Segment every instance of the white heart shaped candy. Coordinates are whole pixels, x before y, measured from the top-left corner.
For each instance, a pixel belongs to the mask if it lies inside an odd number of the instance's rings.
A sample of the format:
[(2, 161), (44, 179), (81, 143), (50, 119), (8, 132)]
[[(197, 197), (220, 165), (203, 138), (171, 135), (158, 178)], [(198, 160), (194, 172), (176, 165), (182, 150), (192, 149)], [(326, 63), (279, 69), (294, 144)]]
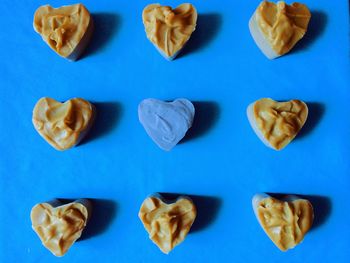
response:
[(195, 109), (192, 103), (186, 99), (177, 99), (172, 102), (166, 102), (159, 100), (150, 98), (144, 100), (139, 104), (138, 111), (139, 120), (152, 140), (163, 150), (170, 151), (185, 135), (187, 131), (192, 125), (195, 113)]

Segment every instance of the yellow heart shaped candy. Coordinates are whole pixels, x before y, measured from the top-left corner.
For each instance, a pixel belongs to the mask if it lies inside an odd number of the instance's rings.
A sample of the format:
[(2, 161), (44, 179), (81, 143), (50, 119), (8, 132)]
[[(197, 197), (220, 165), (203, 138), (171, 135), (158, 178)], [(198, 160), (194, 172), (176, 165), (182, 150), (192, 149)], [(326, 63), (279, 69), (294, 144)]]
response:
[(159, 247), (162, 252), (167, 254), (177, 245), (183, 242), (191, 227), (196, 217), (196, 208), (193, 202), (188, 197), (179, 197), (175, 203), (167, 203), (163, 201), (161, 197), (151, 196), (144, 200), (139, 212), (139, 217), (148, 233), (149, 233), (149, 238)]
[(184, 46), (189, 39), (196, 26), (197, 16), (197, 12), (194, 6), (190, 4), (182, 4), (174, 9), (168, 6), (162, 6), (159, 4), (150, 4), (144, 8), (142, 16), (147, 37), (155, 46), (165, 58), (172, 60)]
[(276, 150), (281, 150), (293, 140), (305, 123), (308, 115), (308, 109), (306, 104), (299, 100), (293, 100), (285, 102), (278, 102), (268, 98), (263, 98), (249, 105), (247, 111), (249, 121), (253, 129), (260, 139), (268, 146)]
[(94, 26), (92, 18), (89, 12), (83, 4), (75, 4), (74, 5), (64, 6), (58, 8), (54, 8), (49, 5), (45, 5), (38, 8), (35, 13), (33, 25), (36, 32), (40, 34), (45, 42), (59, 55), (70, 60), (75, 60), (79, 57), (86, 47), (92, 35)]
[(87, 199), (81, 199), (68, 204), (63, 205), (57, 200), (52, 201), (54, 202), (41, 203), (34, 206), (31, 211), (31, 217), (32, 227), (42, 242), (42, 244), (56, 256), (63, 256), (81, 235), (87, 223), (89, 217), (90, 203)]
[(62, 103), (50, 98), (44, 97), (39, 100), (36, 104), (33, 111), (32, 121), (36, 130), (49, 144), (58, 150), (65, 150), (70, 148), (79, 143), (79, 142), (85, 135), (92, 124), (95, 111), (94, 106), (87, 101), (80, 98), (75, 98)]
[(283, 251), (293, 248), (301, 242), (306, 234), (312, 226), (314, 216), (313, 212), (313, 208), (309, 200), (301, 199), (295, 196), (287, 196), (287, 201), (282, 201), (265, 194), (258, 194), (253, 197), (253, 208), (256, 216), (262, 228), (269, 237), (278, 248)]
[(285, 54), (289, 52), (300, 39), (305, 35), (311, 16), (311, 14), (306, 5), (299, 3), (293, 3), (288, 6), (285, 2), (281, 1), (276, 4), (268, 1), (262, 1), (249, 21), (249, 26), (251, 34), (254, 40), (263, 53), (269, 58), (272, 59)]

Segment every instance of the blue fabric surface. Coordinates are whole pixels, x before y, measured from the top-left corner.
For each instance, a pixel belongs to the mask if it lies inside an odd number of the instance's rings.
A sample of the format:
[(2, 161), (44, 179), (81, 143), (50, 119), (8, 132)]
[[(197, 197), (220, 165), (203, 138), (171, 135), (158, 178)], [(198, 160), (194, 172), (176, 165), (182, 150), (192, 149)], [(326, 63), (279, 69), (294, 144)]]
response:
[[(249, 32), (248, 21), (260, 1), (192, 1), (199, 13), (197, 29), (183, 52), (172, 62), (166, 61), (146, 38), (141, 16), (143, 8), (151, 1), (82, 1), (94, 16), (96, 29), (93, 39), (82, 59), (73, 63), (58, 56), (43, 42), (32, 26), (34, 10), (48, 1), (34, 1), (4, 0), (0, 8), (1, 12), (0, 50), (1, 54), (0, 80), (0, 177), (1, 208), (0, 213), (0, 262), (274, 262), (348, 262), (350, 254), (350, 206), (347, 197), (350, 185), (349, 56), (349, 14), (348, 1), (327, 1), (305, 0), (312, 13), (309, 31), (291, 53), (273, 61), (268, 60), (256, 46)], [(309, 195), (315, 207), (315, 224), (301, 245), (286, 253), (280, 252), (267, 237), (256, 220), (251, 205), (251, 197), (258, 192), (291, 193)], [(42, 246), (39, 239), (31, 228), (30, 211), (35, 204), (56, 198), (82, 198), (94, 198), (95, 210), (84, 239), (76, 243), (63, 258), (56, 258)], [(64, 152), (55, 151), (35, 131), (31, 121), (32, 110), (37, 100), (46, 95), (62, 102), (75, 96), (94, 102), (98, 111), (96, 122), (89, 135), (79, 146)], [(142, 201), (153, 192), (183, 193), (194, 196), (198, 209), (198, 218), (186, 240), (169, 255), (165, 255), (152, 243), (137, 216)], [(246, 106), (261, 97), (270, 97), (276, 100), (300, 99), (309, 104), (310, 116), (300, 135), (280, 153), (265, 147), (251, 129), (246, 116)], [(150, 97), (167, 100), (183, 97), (194, 102), (196, 109), (195, 122), (184, 141), (169, 152), (161, 151), (147, 135), (138, 120), (137, 107), (140, 101)], [(69, 1), (49, 1), (54, 7), (75, 2)], [(160, 2), (176, 6), (181, 1)]]

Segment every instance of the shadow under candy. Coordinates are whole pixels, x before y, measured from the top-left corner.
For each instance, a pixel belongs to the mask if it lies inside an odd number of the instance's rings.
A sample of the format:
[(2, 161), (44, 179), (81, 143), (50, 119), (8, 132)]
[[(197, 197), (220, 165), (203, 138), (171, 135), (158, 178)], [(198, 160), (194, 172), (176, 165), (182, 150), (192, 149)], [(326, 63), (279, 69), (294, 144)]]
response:
[(208, 13), (206, 14), (198, 14), (196, 29), (192, 34), (191, 38), (189, 40), (181, 52), (179, 53), (178, 58), (185, 56), (190, 53), (193, 53), (199, 51), (209, 45), (217, 35), (220, 30), (222, 23), (222, 16), (217, 13)]
[(111, 132), (116, 126), (117, 122), (120, 117), (122, 113), (122, 109), (121, 105), (117, 102), (92, 102), (96, 109), (96, 114), (94, 122), (91, 127), (86, 136), (78, 146), (86, 143), (99, 137), (105, 136)]
[(307, 32), (306, 32), (304, 37), (299, 41), (291, 51), (291, 53), (295, 53), (300, 52), (307, 49), (312, 46), (312, 45), (324, 32), (326, 28), (327, 20), (328, 20), (327, 15), (325, 12), (316, 10), (311, 10), (311, 18), (308, 27)]
[(314, 195), (300, 195), (301, 197), (306, 199), (310, 201), (313, 207), (314, 213), (314, 219), (312, 227), (310, 231), (311, 231), (319, 227), (326, 222), (330, 215), (332, 210), (332, 203), (330, 198), (324, 196)]
[(191, 128), (187, 132), (184, 138), (180, 142), (180, 144), (185, 142), (202, 136), (206, 134), (215, 124), (218, 120), (220, 115), (220, 111), (219, 104), (215, 102), (209, 101), (196, 101), (192, 102), (195, 108), (195, 114), (193, 123)]
[(110, 40), (115, 36), (118, 26), (120, 27), (121, 23), (121, 19), (117, 14), (113, 13), (92, 13), (92, 17), (94, 24), (94, 31), (91, 40), (81, 58), (83, 58), (92, 54), (97, 53), (105, 48)]
[(115, 201), (106, 199), (89, 199), (92, 204), (92, 210), (91, 217), (88, 222), (86, 227), (83, 232), (81, 238), (78, 240), (85, 240), (97, 235), (101, 234), (107, 230), (114, 218), (117, 210), (117, 204)]
[(321, 120), (323, 116), (325, 111), (325, 107), (324, 104), (316, 102), (306, 102), (308, 109), (308, 116), (306, 121), (304, 125), (298, 134), (295, 139), (300, 139), (310, 134), (312, 131), (318, 124)]

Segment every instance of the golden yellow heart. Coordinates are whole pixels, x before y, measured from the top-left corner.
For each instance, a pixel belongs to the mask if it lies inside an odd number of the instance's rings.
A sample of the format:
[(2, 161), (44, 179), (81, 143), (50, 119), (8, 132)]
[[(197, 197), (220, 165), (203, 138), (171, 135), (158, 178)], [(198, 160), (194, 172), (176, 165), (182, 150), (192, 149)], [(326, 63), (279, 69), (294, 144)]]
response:
[(313, 208), (309, 200), (301, 199), (295, 196), (291, 196), (287, 197), (287, 201), (282, 201), (265, 194), (258, 194), (253, 197), (253, 207), (257, 218), (261, 226), (269, 237), (280, 250), (284, 251), (293, 248), (303, 240), (306, 233), (308, 232), (312, 225), (314, 216), (313, 212)]
[(93, 21), (91, 15), (84, 5), (80, 4), (73, 4), (75, 5), (64, 6), (57, 8), (53, 8), (49, 5), (42, 6), (37, 9), (34, 15), (34, 22), (33, 22), (35, 31), (41, 35), (43, 39), (57, 54), (70, 60), (75, 60), (79, 57), (86, 47), (92, 35), (93, 29)]
[(148, 39), (151, 41), (164, 57), (171, 60), (175, 57), (189, 39), (196, 26), (197, 16), (197, 12), (194, 6), (190, 4), (182, 4), (174, 9), (168, 6), (162, 6), (159, 4), (150, 4), (144, 8), (142, 17)]
[(44, 97), (39, 100), (36, 104), (33, 111), (32, 121), (36, 130), (49, 144), (58, 150), (65, 150), (74, 146), (83, 138), (92, 124), (95, 110), (94, 111), (94, 106), (87, 101), (80, 98), (75, 98), (62, 103), (50, 98)]
[(286, 102), (277, 102), (269, 98), (263, 98), (249, 105), (247, 111), (248, 118), (253, 129), (261, 140), (268, 146), (276, 150), (281, 150), (293, 140), (305, 123), (308, 115), (308, 109), (306, 104), (299, 100), (293, 100)]
[(149, 237), (161, 250), (163, 252), (167, 254), (177, 245), (183, 242), (191, 227), (196, 217), (196, 208), (193, 202), (189, 198), (183, 197), (178, 198), (175, 203), (165, 203), (160, 197), (152, 196), (144, 200), (139, 212), (139, 217), (148, 233), (149, 233)]
[(31, 215), (32, 227), (42, 242), (42, 244), (56, 256), (63, 256), (80, 236), (87, 223), (89, 217), (90, 203), (87, 199), (81, 199), (63, 206), (58, 200), (48, 203), (41, 203), (34, 206), (31, 211)]
[(303, 37), (307, 30), (308, 24), (311, 18), (311, 14), (306, 5), (299, 3), (293, 3), (288, 6), (285, 2), (281, 1), (276, 4), (268, 1), (262, 1), (258, 7), (250, 20), (249, 25), (250, 31), (253, 38), (260, 49), (270, 59), (283, 55), (290, 51), (299, 40)]

